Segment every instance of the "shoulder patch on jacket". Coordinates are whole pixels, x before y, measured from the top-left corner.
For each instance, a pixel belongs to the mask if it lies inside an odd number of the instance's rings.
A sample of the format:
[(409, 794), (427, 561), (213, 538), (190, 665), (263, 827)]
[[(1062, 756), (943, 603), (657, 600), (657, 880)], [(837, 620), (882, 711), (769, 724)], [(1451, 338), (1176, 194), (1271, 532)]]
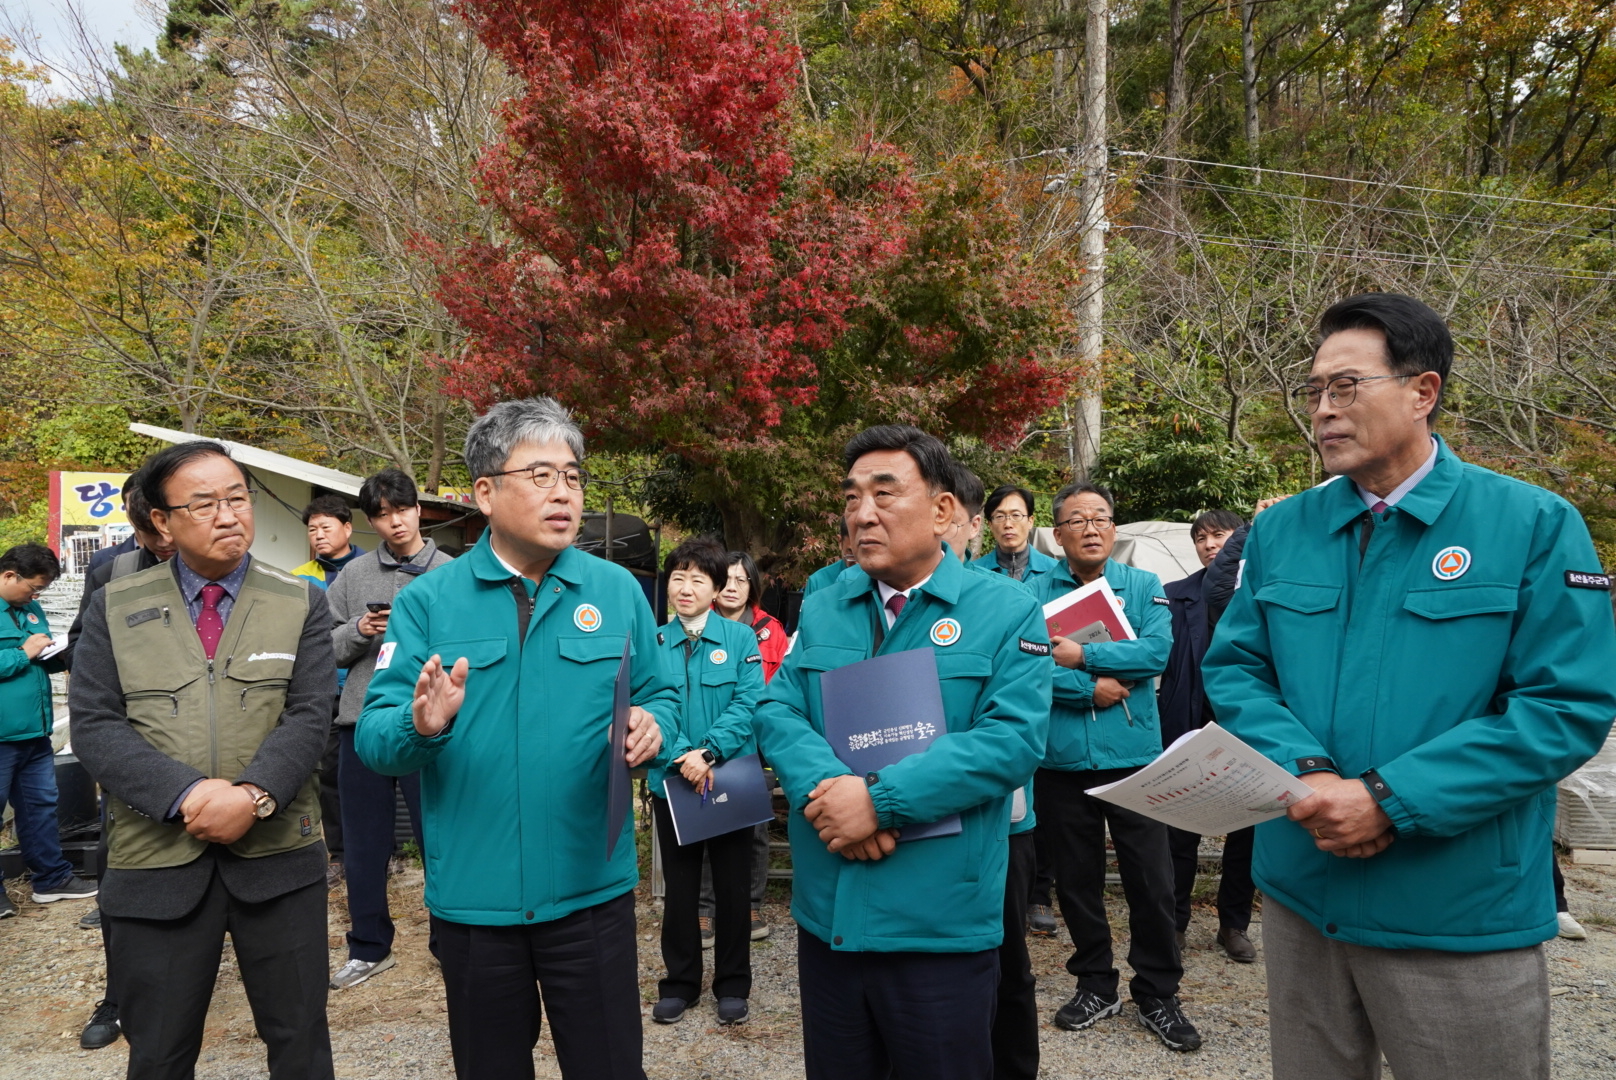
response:
[(1050, 656), (1052, 651), (1050, 644), (1031, 641), (1024, 639), (1019, 639), (1019, 647), (1022, 652), (1032, 655), (1041, 656)]
[(306, 580), (288, 575), (278, 570), (269, 567), (255, 560), (252, 564), (252, 569), (288, 584), (298, 584)]
[(1169, 600), (1164, 596), (1153, 596), (1151, 602), (1165, 606), (1170, 606)]
[(1574, 587), (1607, 591), (1612, 590), (1612, 580), (1610, 576), (1602, 573), (1580, 572), (1567, 570), (1564, 574), (1565, 584), (1569, 587)]
[(146, 622), (154, 620), (161, 616), (161, 610), (157, 608), (148, 608), (131, 614), (126, 617), (126, 626), (132, 628)]
[(761, 654), (755, 654), (745, 658), (744, 662), (750, 664), (761, 662)]

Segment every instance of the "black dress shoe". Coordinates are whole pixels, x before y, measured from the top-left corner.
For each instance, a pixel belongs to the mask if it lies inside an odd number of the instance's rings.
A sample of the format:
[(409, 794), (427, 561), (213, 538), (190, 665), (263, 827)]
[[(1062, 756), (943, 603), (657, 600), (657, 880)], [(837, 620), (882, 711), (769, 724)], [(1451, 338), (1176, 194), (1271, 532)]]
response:
[(99, 1049), (109, 1045), (117, 1040), (122, 1033), (116, 1005), (103, 1000), (99, 1002), (90, 1020), (81, 1033), (80, 1044), (82, 1049), (90, 1050)]
[(1218, 931), (1216, 940), (1231, 960), (1242, 963), (1251, 963), (1255, 961), (1256, 955), (1254, 946), (1245, 932), (1232, 928), (1223, 928)]
[(102, 924), (101, 921), (101, 910), (98, 905), (78, 921), (78, 927), (86, 929), (100, 929)]
[(672, 1024), (681, 1020), (689, 1004), (683, 999), (675, 997), (663, 997), (653, 1007), (652, 1018), (654, 1022), (664, 1024)]
[(722, 1024), (727, 1025), (743, 1023), (749, 1018), (749, 1007), (747, 999), (738, 997), (723, 997), (718, 999), (716, 1009), (718, 1021)]
[(1057, 932), (1057, 925), (1052, 908), (1046, 905), (1029, 905), (1027, 915), (1027, 925), (1029, 933), (1039, 936), (1054, 936)]

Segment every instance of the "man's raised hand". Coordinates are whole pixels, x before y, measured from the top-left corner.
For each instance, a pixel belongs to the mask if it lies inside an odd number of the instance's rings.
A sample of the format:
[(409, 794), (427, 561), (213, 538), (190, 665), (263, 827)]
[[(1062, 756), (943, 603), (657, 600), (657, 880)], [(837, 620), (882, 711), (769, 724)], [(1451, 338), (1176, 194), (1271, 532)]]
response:
[(463, 657), (458, 659), (451, 670), (444, 670), (440, 656), (435, 654), (423, 666), (415, 687), (412, 709), (414, 728), (421, 736), (430, 737), (438, 735), (458, 713), (464, 701), (465, 693), (464, 689), (469, 669), (468, 661)]

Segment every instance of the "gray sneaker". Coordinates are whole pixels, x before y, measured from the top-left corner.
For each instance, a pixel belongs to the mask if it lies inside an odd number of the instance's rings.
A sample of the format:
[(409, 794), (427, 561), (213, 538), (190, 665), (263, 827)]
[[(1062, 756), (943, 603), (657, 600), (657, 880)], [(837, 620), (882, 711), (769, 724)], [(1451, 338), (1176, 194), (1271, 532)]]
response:
[(99, 888), (96, 882), (72, 876), (62, 884), (47, 890), (35, 889), (32, 894), (33, 903), (44, 904), (66, 899), (84, 899), (96, 897)]
[(368, 962), (351, 958), (332, 978), (329, 984), (331, 989), (339, 990), (351, 988), (364, 982), (371, 977), (396, 965), (396, 957), (391, 953), (378, 962)]
[(0, 888), (0, 919), (14, 917), (18, 914), (18, 910), (15, 904), (6, 893), (3, 888)]

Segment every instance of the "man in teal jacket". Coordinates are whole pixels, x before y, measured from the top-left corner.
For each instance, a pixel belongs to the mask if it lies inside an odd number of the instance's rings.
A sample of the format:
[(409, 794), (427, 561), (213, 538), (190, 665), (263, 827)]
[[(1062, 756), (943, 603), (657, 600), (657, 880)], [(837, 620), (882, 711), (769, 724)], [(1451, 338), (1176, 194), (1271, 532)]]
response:
[[(911, 427), (893, 425), (871, 428), (852, 439), (845, 453), (846, 515), (860, 564), (808, 599), (795, 646), (770, 685), (756, 718), (761, 750), (774, 767), (789, 801), (806, 1065), (808, 1080), (873, 1080), (894, 1075), (978, 1080), (992, 1073), (991, 1031), (1012, 796), (1029, 778), (1043, 750), (1050, 673), (1047, 638), (1036, 602), (1011, 584), (967, 569), (938, 539), (953, 525), (952, 459), (941, 442)], [(818, 675), (881, 654), (926, 648), (934, 649), (948, 729), (927, 750), (868, 776), (855, 776), (824, 738)], [(962, 818), (960, 834), (895, 844), (895, 829), (956, 814)]]
[(1152, 680), (1165, 669), (1172, 645), (1171, 616), (1158, 576), (1111, 560), (1116, 538), (1113, 497), (1106, 488), (1081, 482), (1066, 487), (1054, 497), (1055, 537), (1067, 558), (1032, 585), (1044, 604), (1103, 577), (1117, 597), (1138, 639), (1081, 644), (1064, 637), (1052, 641), (1056, 667), (1048, 744), (1037, 778), (1038, 817), (1053, 859), (1057, 898), (1074, 946), (1066, 970), (1078, 979), (1075, 994), (1053, 1017), (1057, 1027), (1080, 1031), (1122, 1010), (1103, 893), (1106, 868), (1105, 835), (1110, 832), (1129, 909), (1131, 992), (1140, 1020), (1171, 1049), (1187, 1051), (1200, 1047), (1201, 1037), (1183, 1013), (1177, 997), (1183, 969), (1174, 929), (1171, 859), (1166, 826), (1086, 794), (1088, 789), (1118, 780), (1154, 759), (1162, 749)]
[(1608, 587), (1583, 522), (1570, 504), (1540, 488), (1466, 464), (1429, 431), (1453, 357), (1453, 341), (1437, 313), (1406, 295), (1370, 294), (1343, 300), (1325, 313), (1309, 379), (1295, 392), (1334, 480), (1265, 511), (1247, 536), (1240, 582), (1206, 658), (1202, 673), (1218, 722), (1302, 778), (1316, 792), (1258, 830), (1253, 875), (1266, 896), (1263, 921), (1275, 1077), (1323, 1080), (1377, 1077), (1383, 1053), (1397, 1077), (1538, 1080), (1549, 1077), (1549, 1003), (1542, 943), (1558, 931), (1549, 862), (1556, 782), (1596, 752), (1616, 716), (1616, 640)]
[(677, 695), (658, 661), (655, 626), (639, 586), (627, 571), (573, 548), (582, 515), (583, 438), (565, 410), (549, 398), (496, 404), (467, 433), (465, 459), (489, 530), (468, 555), (420, 578), (397, 596), (357, 727), (354, 748), (367, 767), (395, 777), (420, 770), (426, 853), (426, 903), (432, 914), (447, 991), (451, 1044), (458, 1077), (531, 1078), (543, 1002), (550, 1015), (560, 1069), (566, 1079), (643, 1080), (633, 894), (638, 877), (632, 821), (625, 821), (611, 858), (606, 857), (613, 686), (626, 647), (632, 662), (628, 765), (663, 764), (660, 725), (674, 726)]

